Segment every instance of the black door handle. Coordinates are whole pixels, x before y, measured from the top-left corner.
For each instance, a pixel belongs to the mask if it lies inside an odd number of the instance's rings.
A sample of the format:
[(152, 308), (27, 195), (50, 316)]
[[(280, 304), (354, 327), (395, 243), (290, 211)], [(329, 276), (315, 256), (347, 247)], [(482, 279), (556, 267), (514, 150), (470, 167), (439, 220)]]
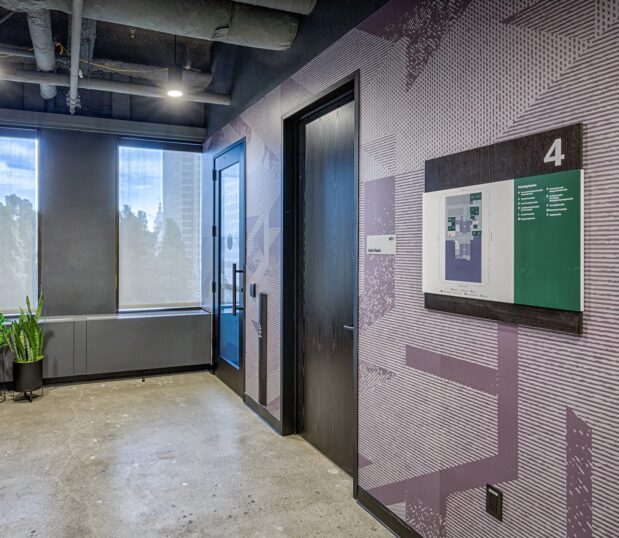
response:
[(237, 274), (241, 273), (242, 275), (244, 272), (244, 270), (237, 269), (237, 265), (235, 262), (232, 266), (233, 277), (232, 290), (232, 315), (235, 316), (237, 315), (237, 310), (243, 310), (243, 307), (237, 306)]
[(350, 325), (343, 325), (343, 328), (348, 331), (354, 331), (354, 326)]

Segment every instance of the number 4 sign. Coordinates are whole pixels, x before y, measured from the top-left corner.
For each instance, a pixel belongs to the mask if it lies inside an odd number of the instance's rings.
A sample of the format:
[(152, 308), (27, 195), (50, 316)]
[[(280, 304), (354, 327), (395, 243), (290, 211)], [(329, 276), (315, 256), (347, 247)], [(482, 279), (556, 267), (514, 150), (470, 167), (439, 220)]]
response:
[(546, 154), (544, 158), (544, 163), (549, 163), (554, 162), (555, 166), (561, 166), (562, 162), (565, 158), (565, 156), (562, 152), (562, 139), (557, 137), (554, 141)]

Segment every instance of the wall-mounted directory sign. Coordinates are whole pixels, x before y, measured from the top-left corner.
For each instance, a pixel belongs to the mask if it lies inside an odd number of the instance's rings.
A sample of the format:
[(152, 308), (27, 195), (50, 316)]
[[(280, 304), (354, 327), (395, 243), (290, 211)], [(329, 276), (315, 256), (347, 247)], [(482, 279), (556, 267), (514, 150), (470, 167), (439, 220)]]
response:
[(578, 333), (582, 332), (583, 290), (583, 204), (582, 125), (575, 125), (432, 160), (426, 162), (426, 187), (423, 200), (423, 288), (427, 308)]

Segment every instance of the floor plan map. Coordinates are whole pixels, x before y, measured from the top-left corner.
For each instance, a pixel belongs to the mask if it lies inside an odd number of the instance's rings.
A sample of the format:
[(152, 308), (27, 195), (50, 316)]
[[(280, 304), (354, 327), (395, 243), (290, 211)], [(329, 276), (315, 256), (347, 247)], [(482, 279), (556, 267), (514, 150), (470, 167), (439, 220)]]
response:
[(445, 237), (445, 280), (479, 283), (482, 281), (482, 249), (481, 245), (482, 223), (482, 192), (464, 194), (445, 197), (446, 232)]

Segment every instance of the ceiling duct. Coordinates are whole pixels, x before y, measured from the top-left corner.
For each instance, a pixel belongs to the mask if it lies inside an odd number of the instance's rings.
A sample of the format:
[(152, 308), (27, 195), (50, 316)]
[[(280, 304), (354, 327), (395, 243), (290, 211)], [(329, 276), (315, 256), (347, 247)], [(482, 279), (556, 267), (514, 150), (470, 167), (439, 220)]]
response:
[(318, 0), (235, 0), (236, 2), (273, 9), (294, 13), (305, 15), (311, 14)]
[[(132, 82), (125, 82), (97, 79), (78, 79), (78, 87), (82, 89), (118, 93), (148, 97), (161, 98), (167, 98), (166, 92), (163, 88), (152, 85), (145, 85)], [(10, 71), (5, 69), (0, 71), (0, 80), (23, 83), (44, 84), (66, 87), (70, 87), (71, 82), (69, 76), (53, 73), (46, 73), (31, 71)], [(185, 92), (179, 100), (221, 105), (230, 105), (230, 96), (205, 92)]]
[[(82, 16), (87, 18), (198, 39), (203, 39), (271, 50), (287, 50), (295, 39), (298, 28), (298, 18), (293, 14), (251, 5), (236, 3), (229, 0), (177, 0), (173, 2), (168, 0), (84, 0)], [(25, 12), (37, 8), (43, 8), (72, 13), (72, 0), (0, 0), (0, 6), (13, 11)]]
[[(38, 70), (44, 72), (51, 72), (55, 71), (56, 65), (56, 60), (54, 44), (52, 36), (50, 11), (47, 9), (33, 9), (27, 12), (27, 20), (32, 42), (34, 56)], [(56, 87), (51, 85), (40, 85), (40, 94), (43, 99), (51, 99), (55, 97), (57, 93)]]
[[(114, 72), (134, 78), (149, 80), (158, 83), (165, 83), (168, 79), (168, 67), (160, 65), (148, 65), (101, 58), (92, 58), (90, 63), (83, 55), (81, 61), (83, 72), (97, 75)], [(212, 73), (188, 69), (183, 69), (182, 77), (184, 86), (191, 90), (191, 88), (203, 90), (212, 82)], [(34, 61), (34, 53), (29, 48), (3, 44), (0, 43), (0, 56), (5, 55), (4, 62), (14, 61), (22, 63), (25, 58), (30, 61)], [(66, 56), (56, 57), (58, 67), (64, 69), (70, 69), (70, 59)], [(84, 43), (82, 39), (82, 55), (84, 54)], [(83, 25), (83, 30), (87, 29)]]

